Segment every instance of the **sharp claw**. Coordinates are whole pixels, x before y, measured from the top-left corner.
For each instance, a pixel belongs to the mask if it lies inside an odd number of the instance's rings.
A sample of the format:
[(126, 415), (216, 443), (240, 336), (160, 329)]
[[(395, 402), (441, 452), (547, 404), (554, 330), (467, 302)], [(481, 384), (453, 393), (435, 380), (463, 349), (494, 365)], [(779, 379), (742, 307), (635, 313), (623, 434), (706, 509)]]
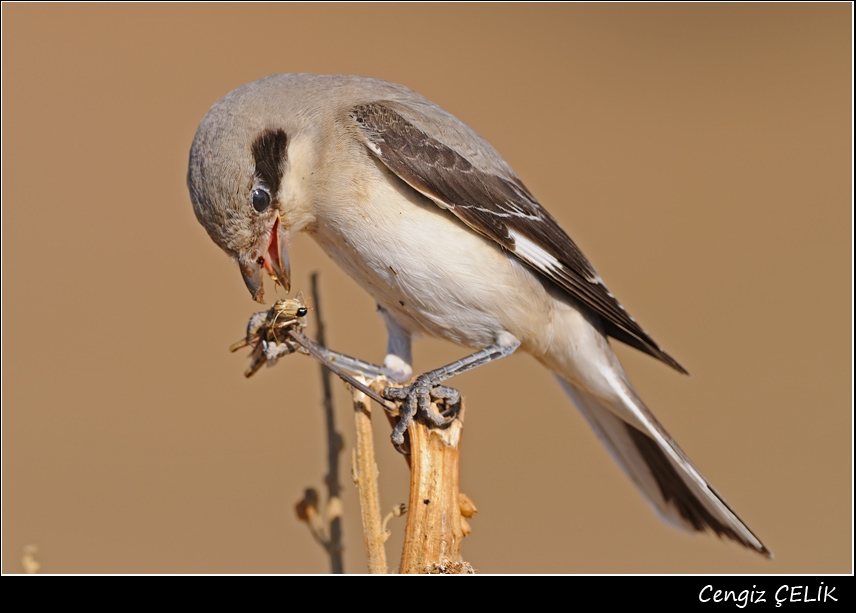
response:
[(388, 400), (397, 401), (404, 401), (407, 397), (409, 388), (390, 387), (386, 387), (383, 391), (382, 396)]
[[(398, 451), (402, 453), (408, 453), (403, 450), (404, 434), (418, 412), (425, 419), (427, 423), (436, 427), (444, 427), (450, 424), (457, 416), (460, 409), (460, 393), (453, 388), (432, 384), (424, 375), (417, 378), (412, 385), (404, 387), (388, 387), (383, 390), (383, 395), (386, 399), (400, 403), (399, 411), (400, 417), (391, 436), (392, 441)], [(445, 408), (439, 412), (432, 411), (431, 402), (442, 402)]]

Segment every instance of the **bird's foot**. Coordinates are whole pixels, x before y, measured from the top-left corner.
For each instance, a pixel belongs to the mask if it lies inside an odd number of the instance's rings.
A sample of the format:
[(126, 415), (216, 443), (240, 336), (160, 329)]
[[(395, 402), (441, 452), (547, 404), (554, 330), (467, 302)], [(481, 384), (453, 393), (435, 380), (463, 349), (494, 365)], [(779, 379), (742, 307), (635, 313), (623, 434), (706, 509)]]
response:
[[(405, 453), (403, 446), (405, 441), (404, 434), (417, 414), (421, 415), (429, 425), (436, 427), (444, 427), (450, 424), (458, 415), (461, 403), (459, 390), (445, 386), (433, 384), (428, 376), (420, 375), (412, 385), (404, 387), (388, 387), (384, 389), (383, 394), (384, 398), (400, 403), (400, 416), (391, 436), (392, 442), (400, 452)], [(438, 410), (434, 411), (431, 406), (432, 401), (437, 404)]]

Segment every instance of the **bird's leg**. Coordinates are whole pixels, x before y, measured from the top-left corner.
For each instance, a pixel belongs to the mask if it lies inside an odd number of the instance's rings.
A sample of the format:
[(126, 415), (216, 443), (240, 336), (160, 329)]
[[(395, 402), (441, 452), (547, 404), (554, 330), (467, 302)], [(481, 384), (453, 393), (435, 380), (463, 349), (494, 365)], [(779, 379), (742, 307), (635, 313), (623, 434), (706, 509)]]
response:
[[(388, 332), (387, 353), (382, 366), (378, 365), (331, 350), (308, 339), (301, 341), (302, 345), (329, 368), (344, 378), (341, 370), (370, 379), (377, 379), (382, 377), (394, 383), (403, 383), (409, 381), (412, 375), (411, 338), (410, 333), (396, 322), (385, 309), (378, 305), (378, 310), (384, 318)], [(397, 409), (384, 399), (380, 400), (377, 394), (367, 394), (378, 401), (385, 410), (392, 412)]]
[(388, 412), (393, 412), (398, 408), (366, 385), (354, 378), (351, 373), (364, 376), (368, 378), (375, 378), (382, 374), (383, 368), (330, 350), (320, 345), (307, 337), (297, 330), (292, 329), (288, 331), (289, 337), (330, 370), (352, 386), (376, 401)]
[[(387, 387), (382, 395), (387, 399), (401, 402), (401, 416), (391, 435), (393, 443), (400, 451), (404, 442), (404, 433), (417, 413), (437, 427), (441, 427), (449, 423), (455, 418), (460, 407), (460, 395), (458, 391), (440, 384), (453, 377), (477, 367), (508, 356), (519, 347), (520, 341), (509, 333), (503, 332), (494, 344), (448, 365), (420, 375), (412, 385), (401, 388)], [(446, 407), (439, 415), (432, 412), (430, 406), (432, 400), (441, 400)]]
[(389, 311), (377, 304), (378, 311), (385, 321), (388, 335), (386, 353), (383, 365), (388, 379), (393, 382), (402, 384), (411, 380), (413, 372), (412, 365), (412, 337), (410, 332), (396, 321)]
[[(403, 383), (410, 380), (412, 375), (411, 340), (410, 334), (393, 319), (386, 310), (378, 305), (378, 310), (384, 318), (388, 332), (387, 353), (383, 366), (378, 365), (331, 350), (311, 341), (303, 347), (313, 350), (316, 358), (323, 362), (329, 367), (334, 365), (352, 374), (364, 376), (368, 379), (376, 379), (384, 376), (387, 380), (397, 383)], [(249, 325), (258, 327), (255, 315)], [(388, 406), (381, 402), (388, 411)]]
[(318, 344), (313, 341), (314, 349), (323, 357), (323, 361), (327, 364), (334, 364), (340, 368), (354, 374), (363, 376), (370, 380), (382, 376), (386, 376), (386, 369), (382, 366), (378, 365), (331, 350)]

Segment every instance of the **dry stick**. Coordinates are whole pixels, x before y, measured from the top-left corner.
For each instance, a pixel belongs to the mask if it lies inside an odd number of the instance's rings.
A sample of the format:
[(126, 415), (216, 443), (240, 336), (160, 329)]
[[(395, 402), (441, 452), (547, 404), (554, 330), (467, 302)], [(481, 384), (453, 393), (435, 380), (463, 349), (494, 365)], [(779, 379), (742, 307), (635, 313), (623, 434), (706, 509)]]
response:
[[(330, 371), (321, 363), (321, 373), (324, 396), (324, 407), (328, 449), (328, 473), (325, 478), (325, 482), (328, 492), (328, 502), (329, 540), (326, 548), (330, 557), (331, 573), (336, 574), (344, 574), (343, 555), (343, 542), (341, 508), (341, 485), (339, 477), (339, 456), (342, 450), (341, 435), (336, 431), (330, 377)], [(317, 282), (317, 273), (312, 273), (311, 278), (311, 287), (317, 327), (317, 342), (321, 345), (326, 347), (323, 321), (321, 316), (320, 303)]]
[(352, 470), (353, 478), (358, 490), (363, 528), (367, 550), (369, 572), (373, 574), (387, 574), (387, 566), (384, 543), (386, 539), (382, 525), (378, 485), (378, 472), (373, 447), (371, 413), (368, 398), (363, 392), (352, 388), (356, 437), (356, 446), (352, 460)]
[[(461, 509), (459, 497), (459, 470), (460, 444), (463, 426), (464, 403), (462, 398), (460, 414), (447, 428), (428, 427), (420, 417), (416, 417), (408, 429), (410, 444), (411, 485), (408, 517), (400, 573), (462, 573), (473, 572), (469, 565), (460, 561), (460, 549), (463, 536)], [(432, 405), (432, 410), (436, 410), (436, 405)]]
[[(461, 541), (464, 535), (459, 494), (459, 469), (460, 443), (463, 425), (464, 404), (463, 398), (458, 416), (449, 426), (442, 429), (428, 426), (418, 416), (408, 429), (411, 452), (408, 463), (411, 468), (410, 504), (400, 573), (473, 573), (469, 564), (460, 561)], [(354, 478), (359, 490), (361, 511), (368, 556), (369, 572), (374, 573), (387, 573), (377, 477), (377, 471), (372, 440), (370, 411), (366, 394), (352, 388), (357, 439), (357, 448), (353, 464)], [(329, 492), (328, 508), (342, 509), (339, 503), (338, 457), (341, 449), (340, 437), (335, 430), (330, 387), (330, 371), (322, 364), (322, 380), (324, 388), (330, 471), (326, 479)], [(342, 571), (341, 516), (337, 515), (330, 519), (330, 539), (328, 548), (334, 573)], [(317, 274), (312, 274), (311, 282), (318, 327), (317, 343), (326, 347), (317, 288)]]

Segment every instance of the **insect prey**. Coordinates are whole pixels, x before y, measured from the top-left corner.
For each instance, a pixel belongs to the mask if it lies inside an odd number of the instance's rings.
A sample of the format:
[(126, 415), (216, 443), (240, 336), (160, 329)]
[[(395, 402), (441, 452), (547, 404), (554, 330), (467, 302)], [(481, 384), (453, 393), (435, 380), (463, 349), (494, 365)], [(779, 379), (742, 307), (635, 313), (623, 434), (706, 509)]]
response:
[(304, 302), (302, 292), (296, 298), (277, 300), (269, 310), (254, 314), (249, 320), (245, 337), (230, 346), (230, 351), (234, 352), (244, 347), (252, 346), (251, 364), (244, 374), (248, 379), (266, 364), (273, 366), (278, 358), (296, 352), (309, 353), (303, 347), (292, 339), (287, 332), (291, 330), (302, 331), (307, 325), (305, 317), (309, 309)]

